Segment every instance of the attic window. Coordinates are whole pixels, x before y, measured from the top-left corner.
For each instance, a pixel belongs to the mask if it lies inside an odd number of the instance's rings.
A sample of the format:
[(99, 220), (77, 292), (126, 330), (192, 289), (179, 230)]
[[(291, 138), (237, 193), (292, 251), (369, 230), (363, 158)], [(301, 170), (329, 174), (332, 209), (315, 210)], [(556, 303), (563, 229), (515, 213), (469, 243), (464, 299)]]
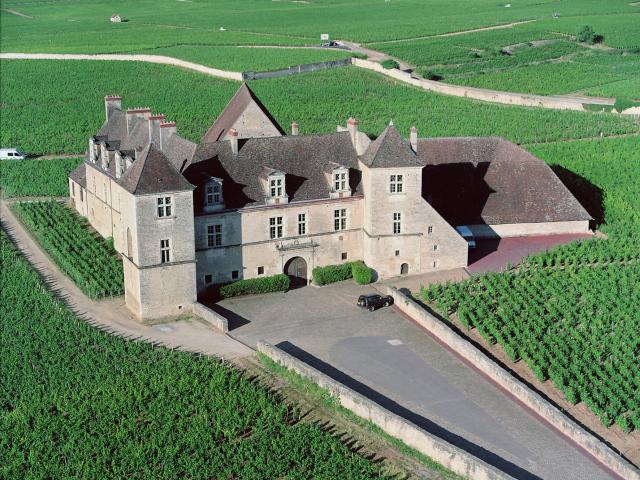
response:
[(279, 177), (269, 179), (269, 184), (270, 196), (275, 198), (283, 196), (284, 186), (284, 178), (281, 176), (277, 176)]
[(222, 180), (215, 178), (209, 181), (205, 186), (205, 205), (210, 206), (219, 205), (223, 203), (222, 190)]
[(348, 170), (344, 169), (335, 169), (333, 172), (333, 187), (336, 192), (346, 191), (349, 185), (349, 181)]

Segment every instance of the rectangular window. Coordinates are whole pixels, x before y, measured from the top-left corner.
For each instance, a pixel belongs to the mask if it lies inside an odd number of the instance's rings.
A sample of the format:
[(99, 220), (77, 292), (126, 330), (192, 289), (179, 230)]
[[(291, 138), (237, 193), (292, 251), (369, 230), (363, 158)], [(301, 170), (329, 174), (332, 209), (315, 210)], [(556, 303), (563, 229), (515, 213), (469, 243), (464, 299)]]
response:
[(399, 250), (395, 250), (395, 255), (396, 257), (400, 256), (400, 252)]
[(283, 217), (279, 216), (280, 217), (271, 217), (269, 220), (269, 228), (270, 238), (272, 239), (283, 238)]
[(220, 185), (216, 184), (212, 185), (206, 185), (206, 201), (207, 205), (215, 205), (221, 203), (221, 192)]
[(276, 179), (271, 179), (270, 182), (270, 191), (271, 197), (281, 197), (283, 188), (282, 187), (282, 180), (283, 179), (280, 178)]
[(440, 248), (439, 247), (436, 243), (433, 247), (433, 250), (436, 251)]
[(71, 182), (72, 192), (72, 196), (76, 197), (75, 196), (75, 184), (72, 180)]
[(305, 235), (306, 233), (306, 215), (307, 214), (303, 213), (302, 214), (298, 214), (298, 235)]
[(334, 211), (334, 231), (345, 230), (347, 227), (347, 213), (346, 209), (339, 209)]
[(346, 175), (345, 171), (340, 173), (335, 173), (334, 176), (334, 187), (335, 191), (342, 191), (346, 190)]
[(433, 232), (433, 228), (432, 226), (428, 226), (428, 232), (426, 233), (431, 234)]
[(218, 247), (222, 245), (222, 225), (218, 224), (213, 225), (207, 225), (207, 243), (208, 247)]
[(401, 214), (400, 212), (397, 212), (393, 213), (393, 233), (396, 234), (400, 234), (401, 232)]
[(80, 200), (81, 202), (84, 201), (83, 197), (84, 189), (80, 188), (79, 190), (80, 196)]
[(170, 240), (168, 239), (167, 239), (160, 240), (160, 242), (161, 263), (167, 263), (171, 261), (170, 248)]
[(402, 174), (398, 174), (396, 175), (390, 175), (390, 193), (402, 193), (403, 191), (403, 176)]
[(342, 252), (341, 255), (341, 259), (343, 260), (347, 260), (348, 256), (348, 253), (346, 252)]
[(258, 276), (259, 275), (263, 275), (264, 273), (264, 266), (259, 266), (257, 269)]
[(236, 271), (232, 271), (232, 279), (238, 279), (239, 275), (239, 271), (235, 270)]
[(157, 214), (158, 218), (163, 218), (172, 216), (172, 198), (167, 196), (168, 197), (157, 197)]
[(210, 274), (206, 274), (204, 278), (205, 278), (205, 284), (211, 284), (213, 280), (212, 279), (212, 275)]

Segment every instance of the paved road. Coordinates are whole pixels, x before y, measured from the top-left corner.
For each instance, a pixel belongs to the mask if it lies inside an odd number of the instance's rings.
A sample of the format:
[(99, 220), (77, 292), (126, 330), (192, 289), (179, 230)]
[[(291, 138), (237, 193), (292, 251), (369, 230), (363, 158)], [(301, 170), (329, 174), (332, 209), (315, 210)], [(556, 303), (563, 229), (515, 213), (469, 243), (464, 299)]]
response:
[(468, 367), (392, 307), (371, 313), (362, 311), (355, 306), (357, 295), (372, 289), (345, 282), (338, 285), (323, 288), (309, 287), (286, 293), (225, 300), (217, 307), (233, 318), (231, 335), (253, 346), (260, 339), (281, 347), (388, 408), (518, 478), (531, 479), (585, 480), (610, 478), (591, 458), (584, 455), (565, 439), (505, 395), (486, 379)]
[(155, 325), (144, 325), (132, 318), (124, 306), (124, 297), (99, 301), (90, 300), (66, 275), (65, 276), (27, 233), (8, 208), (5, 200), (0, 200), (0, 215), (2, 227), (10, 236), (21, 251), (42, 277), (46, 279), (50, 290), (54, 291), (79, 317), (116, 335), (141, 338), (151, 342), (165, 345), (172, 348), (180, 347), (186, 350), (219, 356), (230, 360), (253, 355), (253, 351), (242, 344), (225, 335), (215, 332), (212, 327), (196, 319)]

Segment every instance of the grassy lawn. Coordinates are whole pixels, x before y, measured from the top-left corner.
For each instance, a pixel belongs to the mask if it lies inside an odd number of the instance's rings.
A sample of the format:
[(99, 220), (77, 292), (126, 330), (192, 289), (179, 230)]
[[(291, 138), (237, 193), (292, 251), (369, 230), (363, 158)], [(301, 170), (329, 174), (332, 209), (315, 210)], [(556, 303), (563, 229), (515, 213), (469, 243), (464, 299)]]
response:
[(30, 478), (132, 478), (144, 479), (207, 478), (329, 478), (352, 479), (380, 478), (382, 466), (354, 453), (319, 425), (302, 422), (296, 409), (243, 373), (215, 359), (126, 340), (103, 333), (77, 318), (51, 294), (23, 257), (16, 251), (4, 232), (0, 232), (0, 257), (3, 273), (0, 277), (0, 314), (3, 330), (0, 344), (2, 388), (0, 392), (2, 432), (0, 476), (7, 479)]

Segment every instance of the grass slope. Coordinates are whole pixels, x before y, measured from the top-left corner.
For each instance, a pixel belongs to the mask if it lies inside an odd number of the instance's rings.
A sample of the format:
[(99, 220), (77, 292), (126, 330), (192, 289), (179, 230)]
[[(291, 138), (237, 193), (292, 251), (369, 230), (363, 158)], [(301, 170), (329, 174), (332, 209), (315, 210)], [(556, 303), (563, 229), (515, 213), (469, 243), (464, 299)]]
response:
[[(11, 60), (0, 63), (0, 91), (3, 113), (0, 119), (0, 144), (19, 146), (32, 153), (83, 152), (88, 138), (104, 121), (103, 95), (117, 93), (123, 96), (123, 107), (151, 106), (155, 112), (161, 112), (177, 122), (179, 134), (197, 142), (234, 94), (240, 84), (170, 67), (131, 62), (87, 62), (79, 61)], [(251, 86), (285, 129), (294, 121), (299, 122), (301, 134), (332, 132), (350, 116), (358, 117), (362, 131), (377, 136), (391, 119), (405, 133), (415, 123), (421, 136), (473, 135), (484, 136), (499, 135), (519, 143), (597, 136), (602, 132), (607, 135), (637, 131), (640, 122), (637, 118), (564, 111), (556, 111), (495, 105), (461, 98), (453, 98), (419, 90), (352, 66), (315, 73), (253, 82)]]
[(147, 479), (204, 478), (329, 478), (352, 479), (376, 478), (380, 476), (380, 467), (352, 452), (318, 425), (299, 422), (298, 414), (275, 395), (232, 368), (213, 358), (201, 357), (113, 337), (97, 330), (72, 315), (47, 289), (22, 256), (18, 254), (4, 233), (0, 231), (0, 315), (3, 331), (0, 341), (0, 395), (2, 435), (0, 439), (0, 476), (7, 479), (38, 478), (129, 478)]

